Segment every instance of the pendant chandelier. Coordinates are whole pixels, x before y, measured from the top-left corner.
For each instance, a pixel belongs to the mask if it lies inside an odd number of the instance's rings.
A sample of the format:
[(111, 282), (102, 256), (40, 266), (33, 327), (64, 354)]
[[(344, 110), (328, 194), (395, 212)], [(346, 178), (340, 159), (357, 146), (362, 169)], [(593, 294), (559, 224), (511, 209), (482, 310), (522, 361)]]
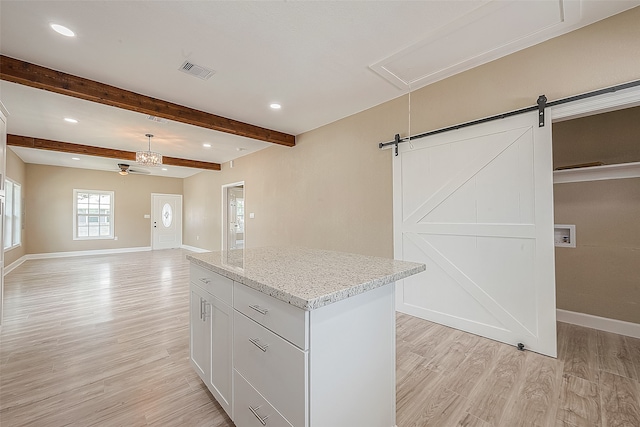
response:
[(136, 162), (141, 165), (150, 167), (162, 165), (162, 155), (159, 153), (151, 151), (150, 146), (150, 142), (153, 135), (151, 134), (145, 134), (149, 141), (148, 144), (148, 151), (136, 151)]

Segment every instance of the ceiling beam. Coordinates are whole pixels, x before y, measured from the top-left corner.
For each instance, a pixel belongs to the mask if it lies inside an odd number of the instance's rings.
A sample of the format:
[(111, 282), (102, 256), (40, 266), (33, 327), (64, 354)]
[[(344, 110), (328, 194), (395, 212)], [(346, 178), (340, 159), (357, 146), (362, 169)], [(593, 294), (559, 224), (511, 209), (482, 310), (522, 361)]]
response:
[[(135, 152), (83, 145), (37, 138), (9, 134), (7, 137), (7, 146), (13, 146), (38, 149), (76, 154), (94, 156), (124, 160), (135, 162), (136, 154)], [(172, 166), (177, 166), (219, 171), (221, 168), (220, 164), (186, 159), (163, 156), (163, 165)]]
[(295, 146), (295, 136), (226, 118), (122, 89), (112, 86), (47, 68), (9, 57), (0, 54), (0, 79), (69, 96), (102, 104), (196, 126), (290, 147)]

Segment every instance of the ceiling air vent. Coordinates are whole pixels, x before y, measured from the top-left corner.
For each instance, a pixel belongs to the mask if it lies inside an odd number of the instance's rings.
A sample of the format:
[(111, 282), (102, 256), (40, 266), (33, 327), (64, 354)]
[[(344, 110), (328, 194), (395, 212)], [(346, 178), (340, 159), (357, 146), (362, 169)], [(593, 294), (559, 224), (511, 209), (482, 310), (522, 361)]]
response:
[(199, 78), (205, 80), (211, 77), (215, 72), (215, 71), (206, 68), (192, 63), (186, 60), (179, 69), (180, 70), (186, 73)]
[(168, 120), (160, 117), (154, 116), (149, 115), (148, 118), (149, 120), (160, 123), (164, 123), (163, 124), (168, 122)]

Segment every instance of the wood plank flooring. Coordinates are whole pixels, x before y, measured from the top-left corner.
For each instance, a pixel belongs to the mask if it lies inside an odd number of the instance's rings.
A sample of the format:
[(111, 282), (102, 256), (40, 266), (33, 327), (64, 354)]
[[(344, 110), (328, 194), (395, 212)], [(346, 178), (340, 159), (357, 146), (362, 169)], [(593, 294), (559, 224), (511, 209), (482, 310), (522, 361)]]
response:
[(519, 352), (513, 347), (435, 324), (403, 314), (397, 314), (397, 423), (399, 427), (420, 426), (448, 427), (453, 426), (513, 427), (518, 426), (561, 427), (640, 427), (640, 365), (639, 360), (640, 340), (568, 324), (558, 323), (558, 358), (554, 359), (530, 352)]
[[(5, 277), (5, 318), (0, 334), (0, 426), (206, 426), (229, 427), (234, 426), (192, 370), (188, 358), (188, 264), (184, 249), (126, 254), (28, 261)], [(559, 359), (546, 357), (398, 313), (397, 318), (397, 427), (426, 426), (508, 427), (517, 426), (572, 427), (640, 427), (640, 340), (566, 324), (558, 323)]]

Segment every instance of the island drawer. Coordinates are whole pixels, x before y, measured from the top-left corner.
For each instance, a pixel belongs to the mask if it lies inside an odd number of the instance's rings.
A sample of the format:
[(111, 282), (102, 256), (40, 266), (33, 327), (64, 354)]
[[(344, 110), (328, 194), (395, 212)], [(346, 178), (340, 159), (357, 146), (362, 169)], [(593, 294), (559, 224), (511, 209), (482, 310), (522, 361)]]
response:
[(233, 281), (221, 275), (210, 270), (205, 269), (196, 265), (192, 264), (190, 268), (190, 281), (229, 305), (232, 306), (233, 286)]
[(272, 405), (267, 401), (236, 371), (234, 371), (234, 382), (235, 386), (234, 393), (234, 400), (235, 404), (234, 415), (234, 424), (240, 427), (292, 427)]
[(234, 310), (234, 368), (280, 412), (292, 425), (299, 426), (303, 425), (306, 418), (305, 402), (308, 390), (307, 383), (307, 368), (308, 354), (242, 314)]
[(308, 312), (253, 289), (245, 285), (238, 283), (234, 283), (234, 308), (297, 346), (303, 350), (308, 350)]

